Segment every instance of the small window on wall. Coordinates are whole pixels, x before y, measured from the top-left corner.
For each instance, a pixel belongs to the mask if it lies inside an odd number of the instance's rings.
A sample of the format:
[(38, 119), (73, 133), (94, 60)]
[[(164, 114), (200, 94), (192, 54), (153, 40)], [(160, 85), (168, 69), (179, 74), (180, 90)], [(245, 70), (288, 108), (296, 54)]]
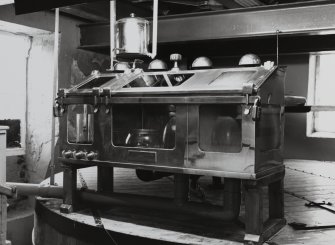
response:
[[(307, 99), (309, 105), (324, 106), (335, 106), (335, 93), (334, 95), (335, 87), (335, 53), (317, 53), (310, 55), (309, 66), (309, 76), (308, 97), (308, 101)], [(335, 111), (316, 111), (308, 113), (307, 118), (307, 136), (310, 137), (331, 138), (335, 138)]]

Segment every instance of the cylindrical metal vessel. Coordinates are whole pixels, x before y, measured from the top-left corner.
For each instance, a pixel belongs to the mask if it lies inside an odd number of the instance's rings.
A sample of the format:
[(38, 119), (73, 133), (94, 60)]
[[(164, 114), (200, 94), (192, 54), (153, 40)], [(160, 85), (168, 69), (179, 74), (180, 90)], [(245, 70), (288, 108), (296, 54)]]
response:
[(121, 19), (116, 22), (115, 30), (116, 36), (116, 54), (120, 56), (121, 55), (149, 55), (148, 47), (150, 40), (150, 26), (149, 21), (142, 18), (137, 17), (133, 14), (131, 14), (130, 17)]
[(156, 148), (161, 146), (160, 137), (159, 131), (152, 129), (133, 129), (126, 139), (126, 144), (127, 146), (136, 147), (141, 147)]

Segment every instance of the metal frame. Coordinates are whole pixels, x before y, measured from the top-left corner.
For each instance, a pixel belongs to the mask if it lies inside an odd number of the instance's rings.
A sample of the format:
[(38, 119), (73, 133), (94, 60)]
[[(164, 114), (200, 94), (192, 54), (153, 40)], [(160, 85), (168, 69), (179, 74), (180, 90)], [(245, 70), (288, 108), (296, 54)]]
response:
[[(106, 94), (103, 84), (98, 88), (93, 88), (90, 94), (81, 94), (80, 89), (68, 93), (63, 91), (58, 99), (59, 106), (65, 108), (69, 105), (78, 104), (90, 104), (95, 108), (94, 125), (95, 139), (91, 145), (71, 144), (67, 143), (67, 117), (60, 118), (60, 130), (62, 150), (70, 153), (62, 155), (76, 158), (73, 154), (78, 151), (95, 152), (99, 151), (97, 161), (108, 162), (111, 167), (116, 166), (163, 171), (177, 173), (199, 174), (246, 179), (254, 179), (273, 171), (282, 164), (280, 135), (282, 131), (277, 127), (282, 123), (284, 100), (283, 92), (284, 69), (275, 67), (269, 70), (259, 67), (251, 68), (217, 69), (196, 72), (214, 75), (207, 81), (203, 75), (199, 81), (188, 80), (181, 86), (183, 90), (173, 91), (174, 87), (159, 88), (161, 92), (157, 95), (151, 91), (153, 87), (145, 88), (117, 89)], [(133, 104), (142, 105), (147, 104), (176, 105), (176, 147), (172, 149), (158, 149), (117, 146), (112, 144), (112, 118), (111, 113), (118, 104)], [(231, 153), (203, 151), (199, 148), (199, 135), (192, 135), (199, 132), (199, 106), (207, 104), (217, 105), (215, 104), (241, 106), (242, 150), (238, 153)], [(229, 88), (219, 88), (211, 94), (212, 90), (207, 91), (208, 84), (223, 72), (228, 71), (244, 71), (251, 70), (256, 73), (242, 83), (239, 89), (233, 91)], [(258, 109), (264, 111), (258, 121), (257, 113)], [(194, 83), (199, 83), (197, 89), (191, 89)], [(125, 74), (126, 78), (136, 76), (142, 73), (130, 75)], [(197, 141), (197, 145), (188, 140), (189, 137)], [(78, 163), (85, 163), (85, 159), (78, 159)], [(269, 136), (265, 131), (272, 132), (275, 136)], [(169, 92), (178, 92), (173, 97)], [(256, 105), (260, 99), (263, 105)], [(267, 144), (272, 147), (269, 152)], [(143, 161), (148, 157), (150, 161)], [(186, 71), (180, 71), (181, 75)], [(179, 92), (184, 90), (185, 94)], [(191, 127), (194, 132), (189, 131)], [(192, 154), (199, 157), (194, 158)]]

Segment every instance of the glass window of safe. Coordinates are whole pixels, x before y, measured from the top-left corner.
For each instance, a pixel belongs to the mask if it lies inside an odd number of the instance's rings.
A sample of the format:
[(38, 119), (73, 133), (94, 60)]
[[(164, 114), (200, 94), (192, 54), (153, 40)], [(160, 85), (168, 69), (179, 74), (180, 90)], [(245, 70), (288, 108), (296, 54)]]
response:
[(172, 105), (116, 105), (112, 107), (113, 114), (112, 118), (113, 122), (112, 127), (112, 141), (113, 145), (127, 147), (152, 148), (173, 149), (175, 146), (176, 120), (175, 113), (175, 107)]
[(93, 105), (82, 104), (84, 105), (70, 105), (68, 109), (68, 121), (67, 125), (68, 141), (69, 143), (78, 144), (93, 144), (94, 128), (94, 123), (93, 116), (94, 118), (93, 109)]
[[(335, 53), (319, 53), (310, 55), (309, 66), (309, 74), (308, 97), (308, 104), (312, 105), (323, 106), (335, 106), (335, 98), (333, 92), (335, 89)], [(312, 137), (318, 137), (335, 138), (335, 111), (321, 111), (319, 112), (312, 112), (308, 113), (307, 118), (307, 136)]]
[(199, 145), (200, 149), (204, 151), (215, 152), (238, 153), (242, 150), (242, 134), (241, 106), (231, 105), (202, 105), (199, 109)]

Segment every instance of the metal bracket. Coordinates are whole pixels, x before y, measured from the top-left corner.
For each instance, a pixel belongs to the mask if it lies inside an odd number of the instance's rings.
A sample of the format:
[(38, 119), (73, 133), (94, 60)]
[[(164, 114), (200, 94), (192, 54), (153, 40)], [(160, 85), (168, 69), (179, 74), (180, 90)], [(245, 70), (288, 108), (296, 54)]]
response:
[(66, 108), (63, 101), (66, 96), (66, 92), (67, 93), (65, 89), (59, 89), (58, 94), (57, 92), (58, 97), (55, 100), (55, 106), (53, 107), (53, 111), (54, 117), (62, 117), (66, 110)]
[(248, 82), (247, 83), (243, 83), (242, 88), (242, 92), (245, 94), (252, 94), (254, 91), (254, 87), (255, 87), (254, 83)]
[(100, 98), (100, 92), (101, 92), (99, 88), (93, 88), (92, 90), (94, 97), (94, 113), (97, 113), (99, 110), (99, 105), (100, 101), (99, 96)]
[(260, 235), (250, 234), (245, 234), (244, 241), (247, 242), (253, 242), (258, 243), (260, 240)]
[(60, 212), (63, 213), (68, 214), (73, 212), (73, 208), (72, 205), (66, 204), (61, 204), (60, 208)]
[(105, 101), (105, 105), (106, 109), (105, 108), (105, 113), (108, 114), (110, 113), (111, 107), (109, 104), (109, 100), (111, 97), (111, 90), (109, 88), (105, 88), (102, 93), (104, 96)]
[(258, 97), (254, 102), (254, 106), (253, 104), (251, 111), (252, 109), (252, 120), (254, 121), (258, 121), (260, 119), (261, 113), (260, 99)]

